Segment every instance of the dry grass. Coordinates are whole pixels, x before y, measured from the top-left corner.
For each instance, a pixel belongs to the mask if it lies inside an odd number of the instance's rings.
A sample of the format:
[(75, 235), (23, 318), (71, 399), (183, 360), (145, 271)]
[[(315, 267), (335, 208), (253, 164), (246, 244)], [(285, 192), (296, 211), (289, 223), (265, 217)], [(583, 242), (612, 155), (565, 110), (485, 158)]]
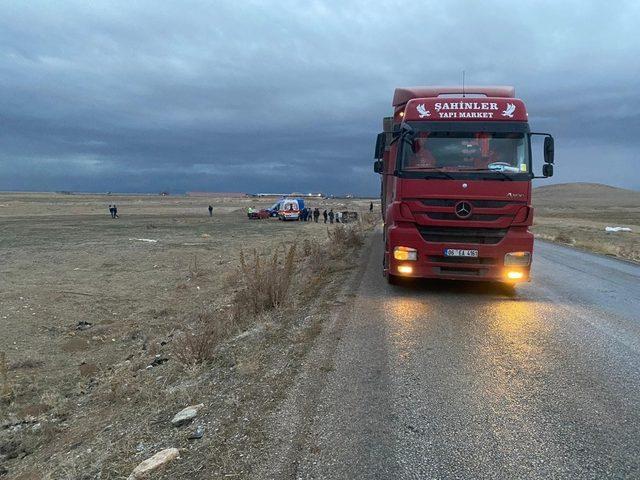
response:
[(362, 214), (359, 218), (359, 222), (365, 230), (371, 229), (377, 225), (381, 220), (381, 214), (377, 210), (373, 212), (367, 212)]
[(331, 245), (336, 249), (353, 248), (362, 246), (364, 240), (364, 236), (362, 228), (354, 226), (337, 225), (332, 229), (328, 229), (327, 234)]
[[(595, 184), (562, 184), (548, 186), (535, 189), (533, 198), (536, 209), (533, 231), (536, 237), (584, 249), (598, 253), (614, 256), (638, 262), (640, 258), (640, 192)], [(610, 233), (605, 231), (605, 226), (623, 226), (632, 228), (632, 232), (622, 232)]]
[(240, 257), (240, 286), (235, 298), (236, 315), (241, 315), (244, 310), (254, 314), (260, 314), (268, 310), (280, 307), (289, 301), (288, 296), (295, 271), (296, 245), (292, 244), (282, 255), (280, 248), (275, 249), (270, 259), (265, 260), (255, 250), (249, 261), (241, 250)]
[(210, 312), (201, 312), (194, 319), (191, 326), (186, 331), (181, 333), (173, 342), (173, 352), (176, 359), (184, 365), (191, 365), (202, 364), (214, 360), (216, 347), (229, 336), (234, 329), (234, 325), (233, 318), (227, 314), (219, 312), (214, 313)]
[(306, 263), (307, 267), (312, 273), (317, 274), (324, 270), (326, 266), (327, 250), (326, 246), (314, 239), (305, 238), (303, 241), (302, 253)]
[(545, 240), (575, 247), (596, 253), (622, 258), (640, 263), (640, 251), (636, 245), (617, 245), (618, 238), (614, 241), (604, 241), (590, 240), (595, 236), (582, 233), (573, 236), (566, 232), (562, 232), (556, 235), (547, 233), (537, 233), (535, 237)]
[(6, 356), (4, 352), (0, 352), (0, 404), (10, 404), (12, 400), (13, 394), (13, 390), (9, 382), (8, 371)]

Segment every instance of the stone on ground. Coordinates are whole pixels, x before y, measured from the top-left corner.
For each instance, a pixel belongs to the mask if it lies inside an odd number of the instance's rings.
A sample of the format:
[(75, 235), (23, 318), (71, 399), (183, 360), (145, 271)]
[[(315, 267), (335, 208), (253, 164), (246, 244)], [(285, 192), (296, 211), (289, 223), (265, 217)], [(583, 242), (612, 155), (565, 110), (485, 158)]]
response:
[(197, 405), (189, 406), (185, 408), (176, 414), (170, 422), (175, 426), (180, 426), (184, 424), (188, 423), (195, 418), (200, 408), (204, 407), (204, 404), (199, 404)]
[(149, 474), (161, 468), (169, 462), (179, 457), (179, 450), (176, 448), (168, 448), (157, 453), (148, 459), (143, 461), (136, 467), (128, 478), (128, 480), (135, 480), (147, 478)]

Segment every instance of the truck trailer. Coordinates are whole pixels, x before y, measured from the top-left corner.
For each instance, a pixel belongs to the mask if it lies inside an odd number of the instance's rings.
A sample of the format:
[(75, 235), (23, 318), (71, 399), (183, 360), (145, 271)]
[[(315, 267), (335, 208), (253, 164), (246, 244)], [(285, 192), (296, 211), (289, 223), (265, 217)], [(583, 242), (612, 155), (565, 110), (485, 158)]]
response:
[[(396, 88), (393, 100), (393, 116), (383, 118), (383, 129), (376, 141), (374, 171), (381, 175), (381, 199), (384, 224), (383, 236), (384, 244), (383, 272), (389, 283), (396, 283), (401, 277), (493, 281), (513, 284), (529, 281), (534, 238), (528, 227), (532, 225), (534, 210), (531, 204), (533, 178), (545, 178), (553, 176), (554, 142), (551, 134), (530, 132), (525, 103), (516, 97), (514, 87), (491, 86), (473, 87), (435, 87)], [(544, 136), (542, 177), (533, 175), (531, 138), (536, 135)]]

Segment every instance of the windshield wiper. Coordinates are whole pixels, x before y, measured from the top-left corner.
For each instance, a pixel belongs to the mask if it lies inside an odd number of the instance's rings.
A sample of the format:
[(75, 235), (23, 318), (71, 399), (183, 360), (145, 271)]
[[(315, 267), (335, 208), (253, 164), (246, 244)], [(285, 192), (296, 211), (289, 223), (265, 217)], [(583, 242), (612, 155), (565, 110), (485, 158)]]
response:
[[(440, 178), (446, 178), (454, 180), (456, 178), (447, 173), (441, 170), (436, 167), (432, 170), (430, 170), (428, 174), (424, 176), (424, 180), (425, 179), (435, 178), (431, 175), (435, 174), (440, 176)], [(424, 168), (421, 170), (428, 170), (430, 169)]]
[(503, 171), (491, 169), (461, 169), (458, 171), (471, 172), (478, 172), (496, 173), (500, 174), (503, 178), (508, 180), (513, 182), (513, 178), (509, 175), (503, 172)]

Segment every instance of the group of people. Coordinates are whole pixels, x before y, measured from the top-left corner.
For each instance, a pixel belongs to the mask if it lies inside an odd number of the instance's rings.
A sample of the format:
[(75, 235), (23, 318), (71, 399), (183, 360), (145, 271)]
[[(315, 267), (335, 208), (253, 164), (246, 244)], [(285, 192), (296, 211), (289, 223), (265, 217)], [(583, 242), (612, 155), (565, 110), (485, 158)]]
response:
[(299, 220), (305, 222), (315, 220), (316, 224), (318, 222), (318, 218), (320, 214), (319, 209), (315, 207), (315, 211), (310, 208), (305, 208), (300, 211), (299, 218)]
[[(299, 220), (305, 222), (314, 220), (315, 224), (319, 222), (319, 218), (321, 214), (319, 208), (314, 208), (316, 209), (306, 208), (300, 211)], [(328, 223), (334, 224), (334, 220), (337, 224), (342, 222), (342, 212), (334, 212), (332, 208), (328, 211), (325, 209), (322, 213), (323, 218), (325, 223), (330, 222)]]
[(112, 219), (113, 218), (119, 218), (118, 214), (118, 210), (116, 205), (115, 204), (113, 205), (109, 205), (109, 211)]
[[(321, 214), (319, 208), (314, 208), (316, 209), (306, 208), (300, 211), (299, 220), (305, 222), (314, 220), (315, 224), (319, 222), (319, 218)], [(326, 208), (322, 213), (324, 223), (330, 222), (329, 223), (333, 224), (335, 219), (335, 223), (342, 223), (342, 212), (333, 212), (333, 208), (327, 211)], [(119, 218), (117, 206), (115, 205), (109, 205), (109, 211), (111, 215), (111, 218)], [(252, 206), (247, 209), (247, 215), (249, 216), (256, 211)], [(208, 205), (208, 211), (210, 218), (213, 214), (213, 209), (212, 205)], [(373, 202), (371, 202), (369, 209), (371, 213), (373, 210)]]

